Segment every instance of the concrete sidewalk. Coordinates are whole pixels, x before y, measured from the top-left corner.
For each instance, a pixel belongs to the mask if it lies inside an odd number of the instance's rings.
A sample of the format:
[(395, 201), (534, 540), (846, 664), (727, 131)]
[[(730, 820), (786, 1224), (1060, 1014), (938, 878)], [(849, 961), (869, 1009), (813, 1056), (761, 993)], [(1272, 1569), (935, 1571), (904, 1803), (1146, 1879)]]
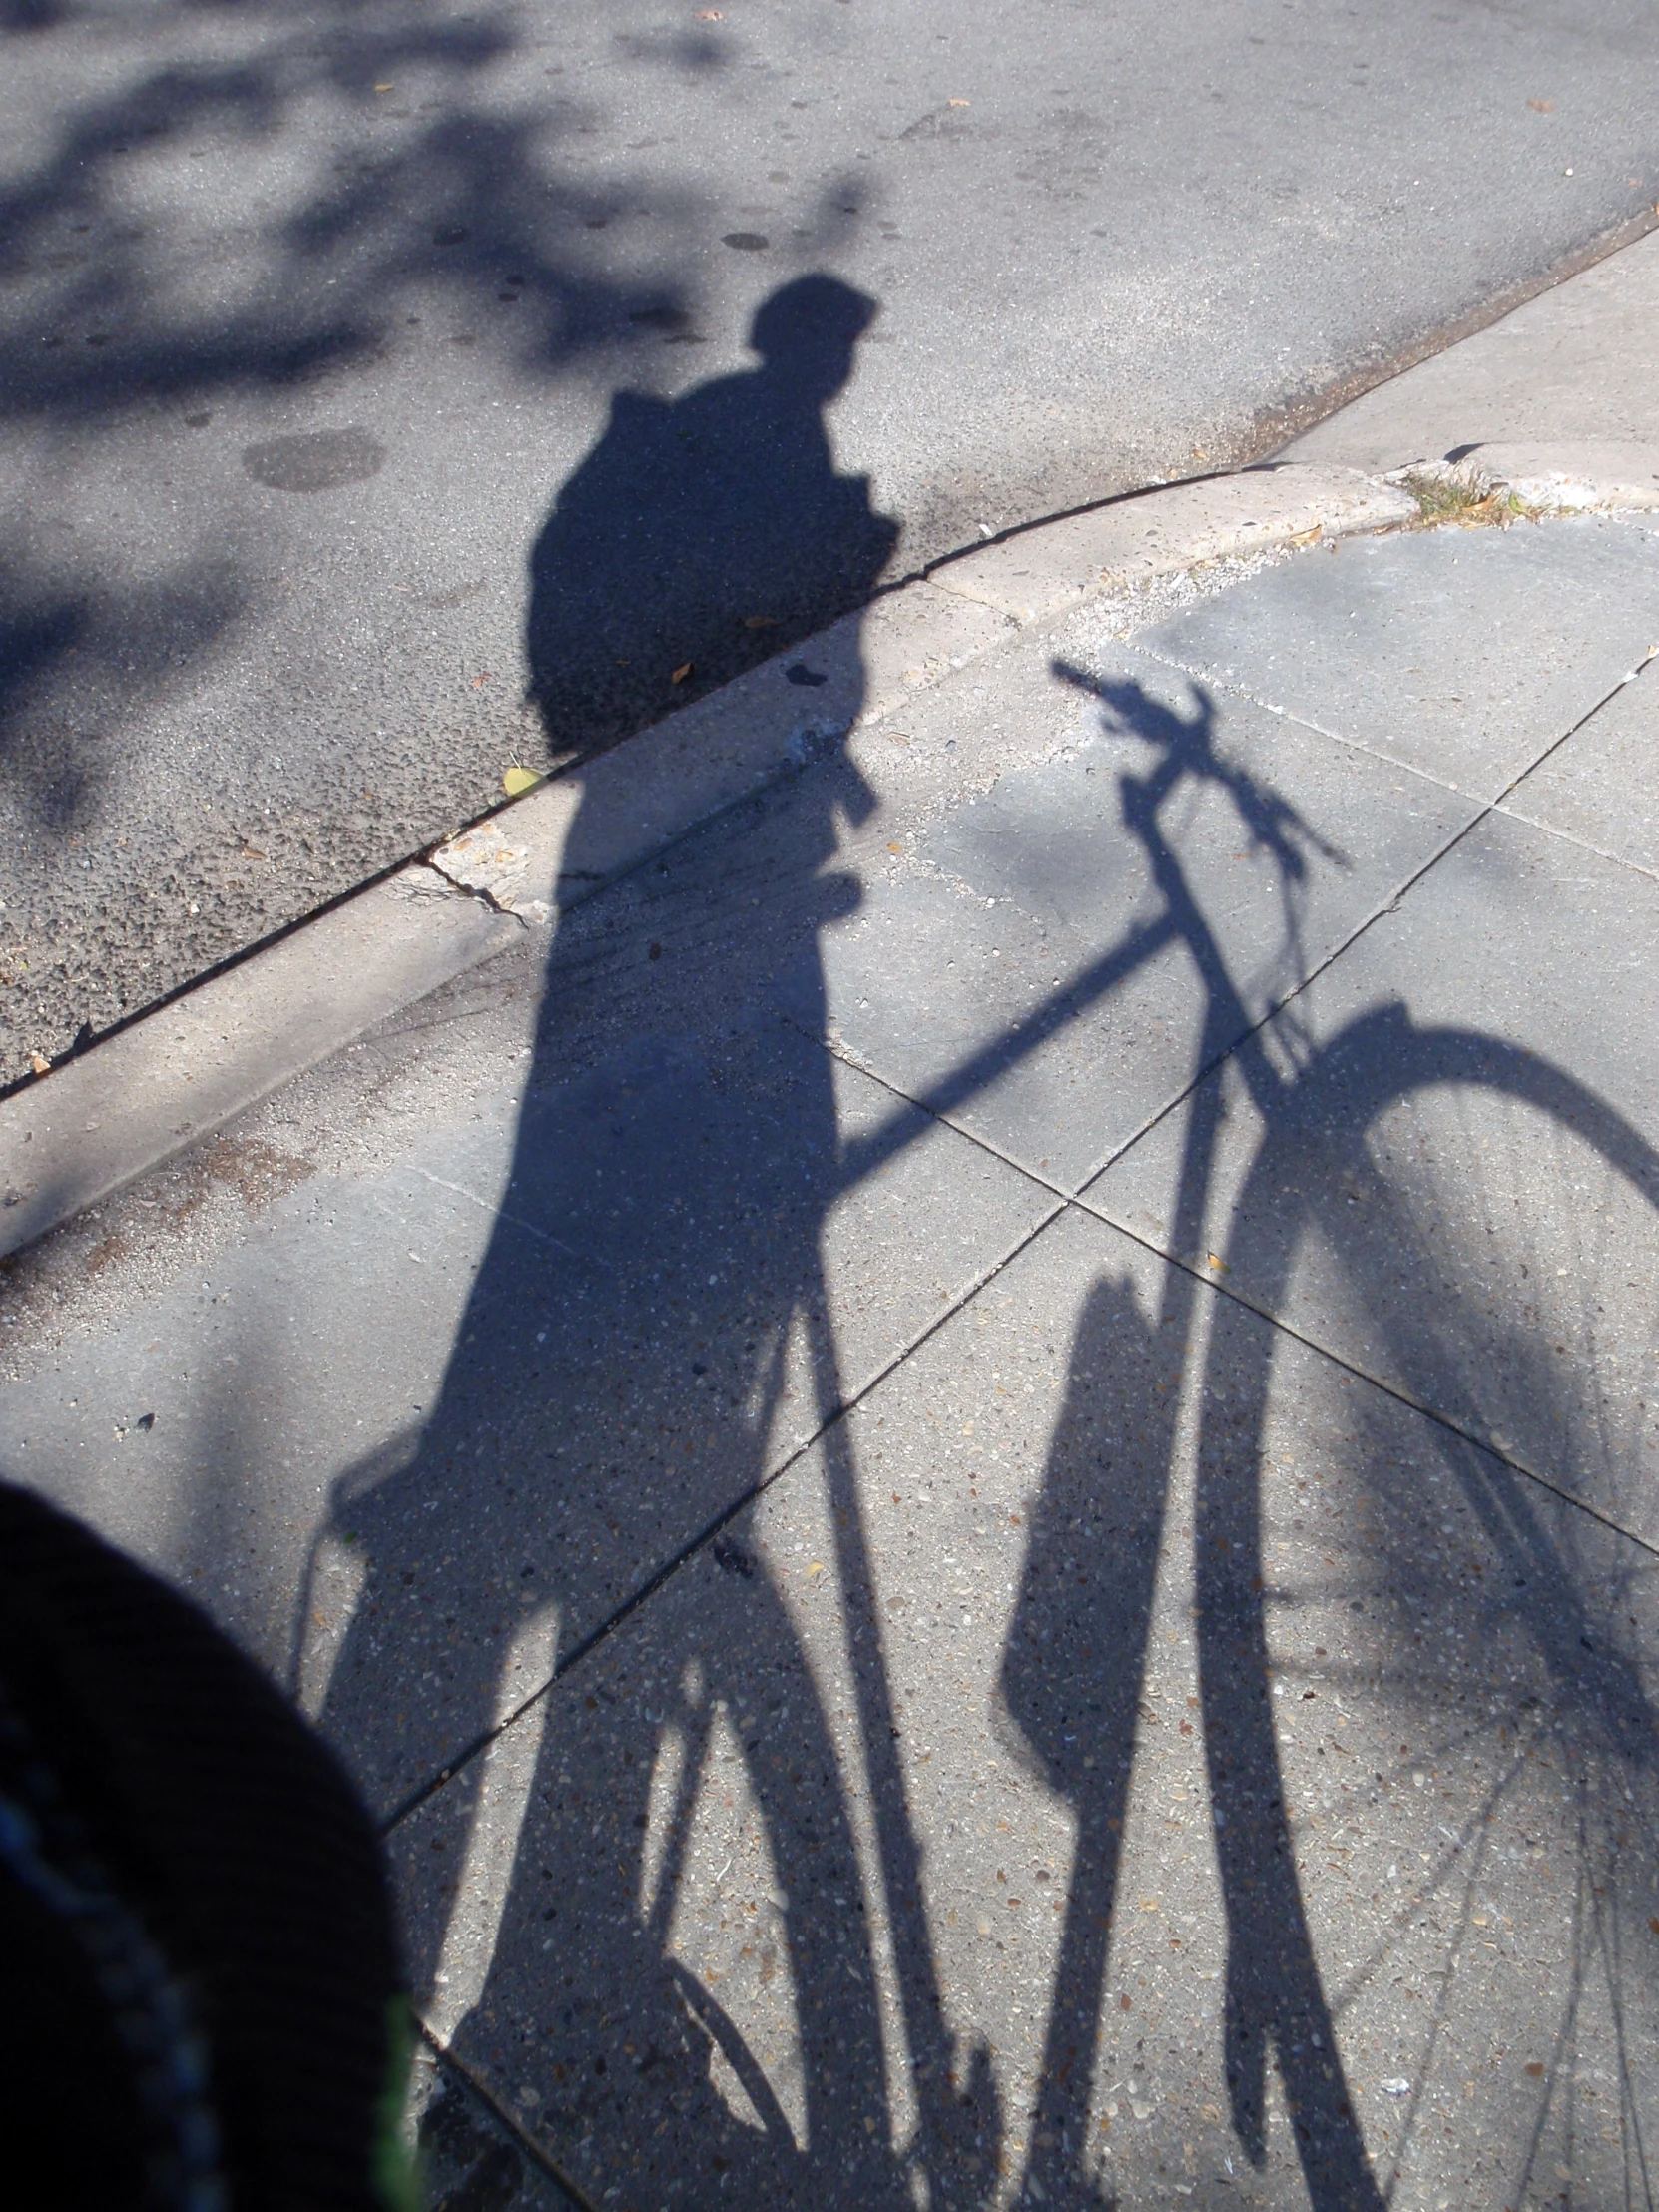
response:
[[(427, 2029), (426, 2134), (452, 2204), (893, 2206), (1648, 2204), (1659, 2020), (1655, 1350), (1659, 893), (1659, 523), (1589, 514), (1482, 529), (1397, 530), (1215, 564), (1027, 627), (539, 928), (9, 1264), (4, 1471), (50, 1492), (200, 1595), (316, 1715), (387, 1822)], [(593, 797), (564, 851), (603, 850), (618, 829)]]

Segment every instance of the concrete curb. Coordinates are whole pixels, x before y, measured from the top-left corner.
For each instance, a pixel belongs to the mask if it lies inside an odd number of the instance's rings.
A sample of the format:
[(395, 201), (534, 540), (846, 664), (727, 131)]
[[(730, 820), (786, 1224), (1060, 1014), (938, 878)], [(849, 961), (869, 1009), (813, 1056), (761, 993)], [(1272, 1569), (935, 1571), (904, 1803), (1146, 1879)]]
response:
[[(955, 558), (603, 756), (576, 774), (551, 779), (440, 846), (0, 1101), (0, 1258), (15, 1252), (164, 1162), (388, 1018), (595, 892), (809, 758), (822, 745), (882, 722), (918, 692), (941, 684), (993, 647), (1040, 629), (1085, 603), (1216, 559), (1415, 521), (1418, 505), (1399, 485), (1336, 466), (1295, 463), (1156, 489), (1024, 530)], [(1515, 486), (1559, 479), (1556, 505), (1659, 505), (1659, 457), (1645, 447), (1518, 456), (1522, 449), (1483, 449), (1483, 466), (1516, 468)], [(609, 824), (605, 844), (570, 842), (578, 818)]]
[(1570, 444), (1491, 443), (1456, 449), (1456, 457), (1419, 460), (1388, 472), (1383, 481), (1397, 486), (1413, 476), (1452, 482), (1480, 498), (1505, 491), (1526, 508), (1551, 512), (1659, 510), (1659, 448), (1639, 442), (1588, 441)]

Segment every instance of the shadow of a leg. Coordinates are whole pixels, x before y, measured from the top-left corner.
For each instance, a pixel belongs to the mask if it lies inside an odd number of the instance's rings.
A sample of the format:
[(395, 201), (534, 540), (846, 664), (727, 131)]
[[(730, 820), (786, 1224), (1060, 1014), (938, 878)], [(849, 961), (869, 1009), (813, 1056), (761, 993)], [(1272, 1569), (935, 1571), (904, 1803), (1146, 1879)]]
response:
[(1074, 1340), (1067, 1397), (1032, 1520), (1023, 1582), (1003, 1664), (1001, 1686), (1006, 1710), (1049, 1787), (1071, 1800), (1077, 1819), (1076, 1847), (1047, 2023), (1030, 2173), (1056, 2202), (1096, 2188), (1084, 2156), (1152, 1606), (1166, 1507), (1181, 1330), (1148, 1324), (1129, 1284), (1103, 1281), (1092, 1292)]

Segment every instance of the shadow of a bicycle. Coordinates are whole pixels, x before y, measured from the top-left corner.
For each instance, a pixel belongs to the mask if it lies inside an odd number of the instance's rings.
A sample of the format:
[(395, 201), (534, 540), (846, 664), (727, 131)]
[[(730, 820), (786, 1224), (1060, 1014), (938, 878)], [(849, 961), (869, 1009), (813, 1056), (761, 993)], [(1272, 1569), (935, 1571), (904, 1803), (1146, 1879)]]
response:
[[(1024, 1515), (992, 1717), (1070, 1828), (1038, 1981), (1021, 1988), (1038, 2054), (1020, 2082), (964, 2000), (948, 1873), (967, 1814), (923, 1771), (906, 1591), (877, 1535), (882, 1443), (848, 1414), (817, 1254), (832, 1205), (935, 1125), (911, 1106), (853, 1140), (836, 1139), (817, 1041), (728, 1030), (760, 1110), (683, 1056), (569, 1084), (549, 1126), (527, 1117), (518, 1207), (541, 1223), (536, 1251), (508, 1224), (493, 1356), (424, 1460), (423, 1488), (351, 1500), (394, 1608), (397, 1564), (428, 1611), (423, 1552), (450, 1541), (445, 1500), (479, 1453), (502, 1463), (504, 1509), (538, 1563), (562, 1543), (566, 1650), (551, 1691), (551, 1616), (497, 1648), (503, 1730), (398, 1829), (430, 2018), (463, 2065), (523, 2053), (519, 2122), (596, 2201), (966, 2206), (1134, 2201), (1168, 2186), (1229, 2192), (1231, 2152), (1260, 2168), (1277, 2128), (1317, 2212), (1384, 2202), (1450, 2125), (1524, 2198), (1560, 2168), (1600, 2202), (1643, 2202), (1654, 1957), (1654, 1729), (1631, 1581), (1647, 1559), (1613, 1512), (1624, 1430), (1587, 1419), (1568, 1337), (1519, 1246), (1502, 1244), (1458, 1143), (1492, 1176), (1556, 1143), (1645, 1213), (1659, 1194), (1659, 1159), (1638, 1131), (1566, 1073), (1503, 1041), (1371, 1007), (1324, 1037), (1293, 993), (1309, 972), (1299, 904), (1315, 867), (1343, 856), (1219, 740), (1215, 703), (1195, 689), (1190, 711), (1063, 669), (1150, 758), (1119, 780), (1122, 827), (1145, 857), (1158, 909), (929, 1095), (934, 1112), (958, 1106), (1172, 945), (1185, 952), (1203, 993), (1187, 1090), (1166, 1117), (1169, 1199), (1149, 1296), (1108, 1273), (1083, 1298), (1060, 1413)], [(1196, 1694), (1179, 1726), (1201, 1756), (1226, 1949), (1217, 2059), (1229, 2120), (1171, 2096), (1140, 2138), (1110, 2133), (1119, 2071), (1146, 2069), (1147, 2008), (1118, 2015), (1112, 1958), (1124, 1950), (1161, 1582), (1189, 1534)], [(518, 1365), (568, 1382), (609, 1324), (660, 1304), (674, 1344), (697, 1350), (699, 1222), (770, 1160), (764, 1112), (814, 1100), (753, 1223), (752, 1330), (739, 1371), (691, 1364), (707, 1433), (628, 1459), (650, 1395), (560, 1403), (554, 1459), (611, 1432), (641, 1494), (523, 1495), (483, 1380)], [(1276, 879), (1284, 937), (1272, 987), (1243, 987), (1184, 865), (1175, 820), (1197, 787), (1220, 791)], [(654, 1510), (657, 1458), (688, 1450), (702, 1471), (748, 1470), (653, 1580), (583, 1595), (577, 1555), (610, 1519)], [(771, 1425), (794, 1397), (810, 1447), (786, 1545), (771, 1509)], [(830, 762), (793, 888), (810, 939), (822, 918)], [(1447, 1256), (1479, 1239), (1493, 1294), (1458, 1305), (1444, 1290)], [(670, 1225), (646, 1257), (580, 1232), (616, 1215)], [(719, 1139), (681, 1202), (676, 1127)], [(355, 1700), (382, 1681), (366, 1613)], [(1450, 1101), (1463, 1121), (1429, 1146), (1418, 1122)], [(894, 1509), (927, 1474), (891, 1463)], [(629, 981), (630, 1009), (687, 987)], [(429, 1489), (439, 1520), (396, 1518)], [(671, 944), (670, 890), (649, 924)]]

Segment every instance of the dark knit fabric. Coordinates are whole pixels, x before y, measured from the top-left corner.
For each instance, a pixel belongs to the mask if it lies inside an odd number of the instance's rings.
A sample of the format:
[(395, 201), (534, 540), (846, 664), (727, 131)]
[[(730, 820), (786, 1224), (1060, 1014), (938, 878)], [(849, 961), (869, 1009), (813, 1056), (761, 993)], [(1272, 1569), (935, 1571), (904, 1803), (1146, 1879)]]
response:
[(388, 2074), (403, 2038), (400, 1981), (383, 1863), (373, 1828), (336, 1762), (273, 1686), (194, 1606), (39, 1498), (0, 1484), (0, 2148), (8, 2207), (135, 2207), (151, 2212), (387, 2212), (385, 2168)]

